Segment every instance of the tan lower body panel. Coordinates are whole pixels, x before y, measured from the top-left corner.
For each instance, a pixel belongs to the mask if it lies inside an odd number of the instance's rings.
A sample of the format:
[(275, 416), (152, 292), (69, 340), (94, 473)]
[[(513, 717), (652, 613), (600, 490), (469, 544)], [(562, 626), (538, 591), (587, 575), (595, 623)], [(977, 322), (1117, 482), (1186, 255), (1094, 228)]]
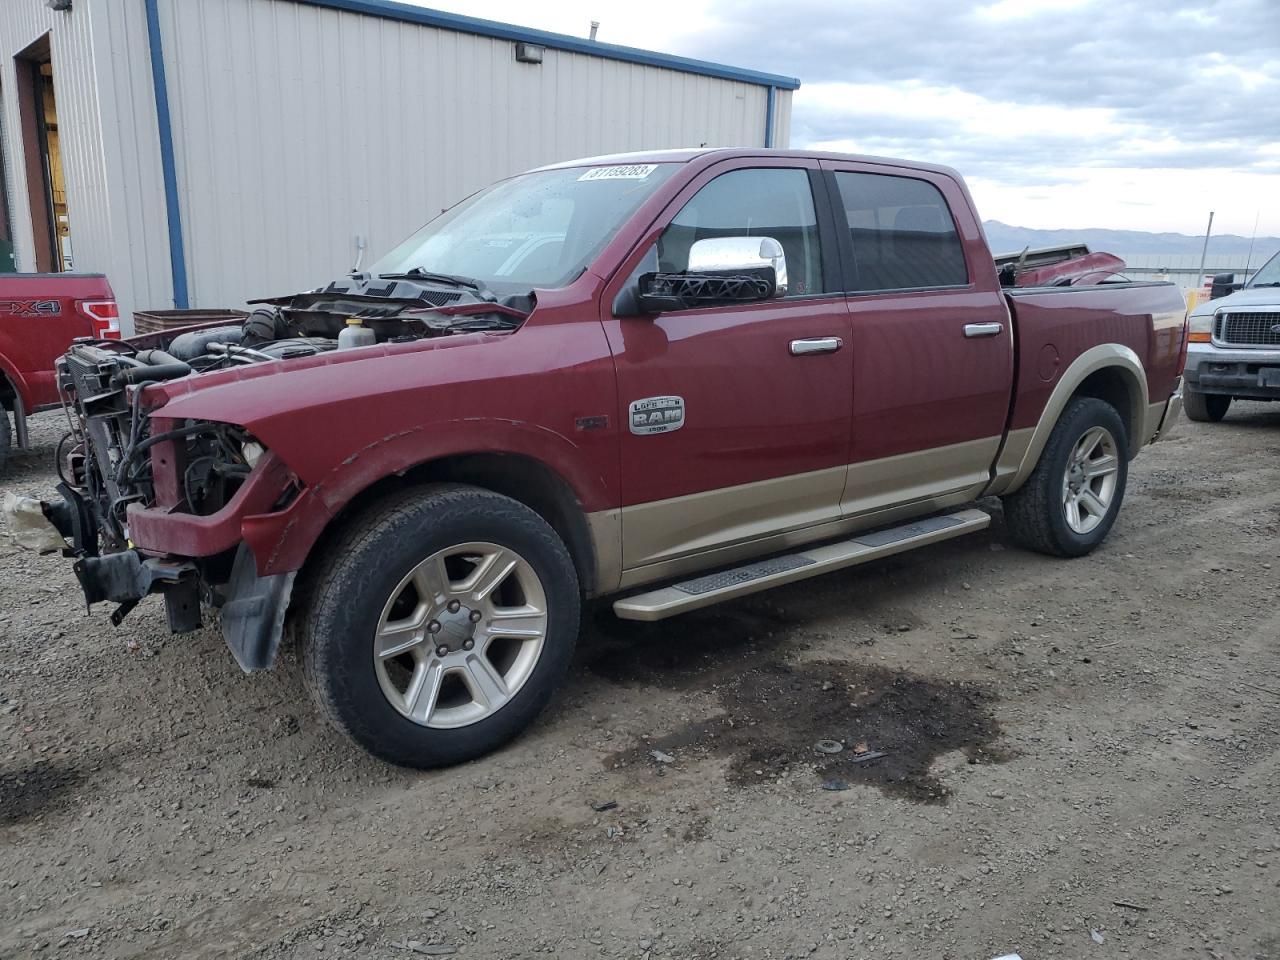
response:
[(839, 518), (838, 500), (845, 483), (846, 468), (842, 466), (626, 507), (622, 511), (624, 569), (643, 566), (713, 549), (725, 543), (755, 539), (765, 535), (808, 526)]
[(1145, 414), (1144, 432), (1142, 436), (1142, 444), (1145, 445), (1151, 442), (1160, 431), (1162, 422), (1170, 402), (1166, 400), (1157, 403), (1149, 404), (1146, 409)]
[[(624, 563), (616, 584), (624, 589), (787, 549), (902, 519), (920, 516), (968, 502), (982, 493), (989, 480), (989, 468), (999, 446), (999, 436), (842, 467), (745, 485), (625, 508), (621, 512)], [(845, 490), (840, 512), (836, 511), (832, 481)], [(598, 583), (614, 582), (601, 575)], [(632, 536), (641, 538), (638, 546), (632, 543)]]
[(763, 590), (889, 556), (986, 528), (990, 523), (990, 516), (981, 510), (971, 509), (952, 514), (932, 517), (903, 526), (816, 547), (716, 574), (672, 585), (647, 593), (616, 601), (612, 606), (616, 615), (624, 619), (655, 621)]
[(1032, 442), (1036, 428), (1024, 428), (1009, 432), (996, 465), (994, 478), (989, 491), (993, 494), (1003, 493), (1018, 473)]
[(1170, 435), (1176, 431), (1181, 420), (1183, 409), (1183, 399), (1181, 390), (1167, 402), (1156, 436), (1157, 440), (1167, 439)]
[(1000, 435), (987, 438), (854, 464), (848, 468), (841, 514), (847, 517), (860, 515), (902, 503), (924, 500), (954, 492), (968, 490), (975, 496), (989, 483), (991, 466), (1000, 448)]
[(589, 596), (602, 596), (613, 592), (619, 588), (622, 575), (622, 525), (620, 508), (587, 514), (586, 518), (592, 542), (595, 561), (595, 588), (590, 592)]

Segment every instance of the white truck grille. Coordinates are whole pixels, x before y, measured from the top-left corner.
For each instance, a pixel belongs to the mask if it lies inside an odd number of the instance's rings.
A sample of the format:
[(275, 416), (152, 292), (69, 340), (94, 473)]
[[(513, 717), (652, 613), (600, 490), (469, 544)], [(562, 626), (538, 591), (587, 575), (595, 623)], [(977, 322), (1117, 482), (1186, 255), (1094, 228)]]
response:
[(1251, 312), (1233, 313), (1227, 312), (1216, 317), (1213, 339), (1222, 344), (1256, 346), (1280, 346), (1280, 312)]

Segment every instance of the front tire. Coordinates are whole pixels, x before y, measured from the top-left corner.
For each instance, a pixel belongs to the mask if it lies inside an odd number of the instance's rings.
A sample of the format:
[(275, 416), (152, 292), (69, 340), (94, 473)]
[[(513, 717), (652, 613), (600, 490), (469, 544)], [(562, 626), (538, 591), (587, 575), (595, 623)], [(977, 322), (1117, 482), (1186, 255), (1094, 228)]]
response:
[(1224, 418), (1231, 404), (1232, 397), (1218, 394), (1207, 394), (1187, 388), (1184, 391), (1183, 401), (1184, 409), (1189, 419), (1198, 422), (1219, 422)]
[(567, 671), (578, 632), (581, 601), (575, 567), (563, 542), (541, 517), (515, 500), (479, 488), (434, 484), (393, 495), (356, 519), (326, 550), (326, 557), (311, 576), (299, 625), (305, 678), (323, 714), (358, 745), (393, 764), (421, 768), (449, 765), (480, 757), (510, 740), (538, 715)]
[(1095, 398), (1083, 397), (1072, 400), (1056, 424), (1032, 474), (1021, 488), (1004, 498), (1005, 521), (1015, 543), (1038, 552), (1064, 557), (1077, 557), (1089, 553), (1101, 543), (1113, 525), (1123, 499), (1127, 480), (1128, 442), (1124, 423), (1112, 405)]

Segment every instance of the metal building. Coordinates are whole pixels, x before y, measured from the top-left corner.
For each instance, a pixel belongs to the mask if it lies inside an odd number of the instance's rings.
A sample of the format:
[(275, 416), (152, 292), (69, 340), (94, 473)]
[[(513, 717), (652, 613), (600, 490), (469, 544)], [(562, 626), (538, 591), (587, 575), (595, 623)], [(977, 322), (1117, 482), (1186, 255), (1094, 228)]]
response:
[(787, 146), (794, 79), (450, 14), (386, 0), (4, 0), (0, 5), (0, 132), (3, 170), (0, 269), (106, 272), (128, 319), (134, 309), (240, 306), (246, 299), (316, 286), (383, 252), (443, 208), (493, 180), (537, 165), (578, 156), (675, 146)]

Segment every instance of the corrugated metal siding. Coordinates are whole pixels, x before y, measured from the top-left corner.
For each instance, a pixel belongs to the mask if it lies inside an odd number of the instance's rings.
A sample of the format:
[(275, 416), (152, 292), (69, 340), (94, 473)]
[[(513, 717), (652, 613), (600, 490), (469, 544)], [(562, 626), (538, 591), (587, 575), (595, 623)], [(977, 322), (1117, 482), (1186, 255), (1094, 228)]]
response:
[(107, 196), (111, 218), (112, 249), (109, 276), (121, 305), (127, 328), (131, 325), (133, 310), (173, 308), (173, 298), (154, 94), (149, 66), (149, 49), (143, 0), (118, 0), (92, 7), (101, 118), (107, 173)]
[(6, 0), (0, 4), (0, 93), (3, 99), (5, 138), (5, 164), (19, 269), (29, 271), (35, 268), (32, 224), (25, 165), (23, 158), (15, 55), (48, 32), (59, 117), (59, 137), (64, 169), (74, 262), (77, 270), (106, 271), (110, 257), (110, 220), (106, 206), (105, 165), (94, 71), (94, 47), (87, 4), (68, 12), (53, 12), (40, 0)]
[[(371, 260), (444, 207), (492, 181), (533, 166), (577, 156), (676, 146), (763, 145), (767, 91), (764, 87), (548, 49), (540, 66), (516, 63), (508, 41), (324, 9), (284, 0), (161, 0), (161, 15), (193, 305), (222, 306), (322, 283), (351, 268), (356, 234), (366, 236)], [(785, 144), (790, 94), (779, 90), (778, 143)]]
[(148, 69), (148, 47), (141, 0), (114, 0), (110, 3), (76, 3), (70, 12), (53, 12), (40, 0), (4, 0), (0, 5), (0, 104), (4, 112), (4, 157), (19, 270), (35, 270), (32, 222), (22, 150), (14, 55), (45, 34), (49, 33), (75, 269), (107, 274), (119, 301), (127, 332), (134, 307), (172, 306), (153, 96)]
[[(31, 271), (35, 269), (34, 243), (25, 164), (23, 154), (15, 56), (50, 30), (54, 14), (36, 0), (21, 0), (0, 5), (0, 102), (4, 115), (4, 170), (13, 236), (14, 252), (18, 271)], [(63, 84), (54, 87), (56, 95), (62, 96)], [(74, 210), (70, 196), (68, 202), (69, 214)]]
[(790, 139), (793, 91), (789, 90), (777, 90), (775, 132), (774, 145), (782, 150), (790, 147)]

